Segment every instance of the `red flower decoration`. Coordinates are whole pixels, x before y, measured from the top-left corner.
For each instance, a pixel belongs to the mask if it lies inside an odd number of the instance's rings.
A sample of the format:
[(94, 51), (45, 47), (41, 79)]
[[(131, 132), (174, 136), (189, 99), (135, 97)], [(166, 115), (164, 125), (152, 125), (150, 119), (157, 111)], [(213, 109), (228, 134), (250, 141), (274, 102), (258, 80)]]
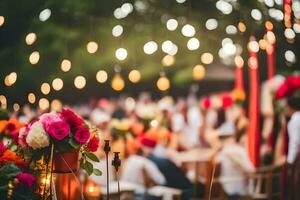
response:
[(87, 145), (87, 148), (90, 150), (88, 151), (95, 152), (96, 152), (99, 146), (99, 142), (100, 142), (99, 138), (94, 136), (94, 137), (91, 138)]
[(63, 109), (62, 113), (61, 111), (61, 116), (71, 127), (72, 128), (77, 129), (77, 128), (82, 126), (84, 122), (83, 119), (78, 116), (73, 111), (69, 109)]
[(227, 94), (224, 94), (222, 97), (222, 108), (225, 109), (229, 107), (233, 104), (233, 100), (231, 96)]
[(202, 102), (202, 107), (206, 109), (210, 108), (211, 104), (211, 102), (210, 98), (207, 97), (203, 99)]
[(46, 128), (47, 133), (53, 137), (53, 138), (57, 140), (61, 140), (68, 136), (70, 132), (70, 127), (66, 122), (62, 121), (56, 121), (58, 122), (54, 122), (48, 125)]
[(0, 158), (2, 156), (7, 149), (7, 148), (0, 140)]
[(289, 96), (290, 96), (298, 89), (300, 89), (300, 79), (299, 75), (298, 77), (292, 76), (288, 76), (290, 77), (287, 77), (283, 84), (280, 86), (276, 92), (275, 97), (278, 99), (283, 98)]
[(29, 173), (24, 172), (22, 173), (17, 175), (16, 177), (19, 182), (23, 185), (28, 186), (26, 187), (32, 188), (33, 184), (36, 182), (36, 177), (33, 175)]
[(81, 144), (85, 144), (88, 140), (90, 138), (90, 134), (89, 130), (85, 127), (81, 126), (82, 127), (77, 127), (77, 129), (74, 134), (74, 138), (77, 142)]

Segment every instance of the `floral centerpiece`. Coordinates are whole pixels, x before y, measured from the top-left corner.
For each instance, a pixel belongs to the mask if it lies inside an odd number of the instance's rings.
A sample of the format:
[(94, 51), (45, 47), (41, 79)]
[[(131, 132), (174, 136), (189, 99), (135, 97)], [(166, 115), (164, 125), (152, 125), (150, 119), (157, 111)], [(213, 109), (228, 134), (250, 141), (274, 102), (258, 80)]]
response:
[(78, 161), (80, 158), (80, 167), (84, 169), (90, 175), (93, 173), (97, 175), (101, 174), (100, 170), (94, 169), (91, 161), (100, 162), (93, 152), (97, 151), (99, 144), (99, 139), (97, 134), (91, 130), (85, 121), (71, 110), (69, 109), (64, 109), (59, 113), (46, 113), (42, 115), (36, 120), (28, 124), (24, 127), (20, 129), (18, 143), (26, 149), (25, 153), (31, 160), (36, 161), (43, 159), (49, 163), (49, 160), (53, 160), (53, 169), (58, 172), (73, 171), (78, 169)]
[(16, 142), (18, 138), (18, 133), (21, 127), (22, 128), (24, 126), (23, 123), (19, 122), (18, 120), (14, 118), (10, 119), (5, 117), (3, 120), (3, 118), (1, 119), (0, 117), (0, 140), (7, 145), (11, 146), (10, 147), (14, 145), (13, 141), (14, 142)]
[(0, 199), (8, 199), (19, 200), (32, 199), (30, 200), (40, 199), (39, 192), (38, 194), (37, 178), (35, 174), (28, 167), (24, 160), (18, 155), (13, 151), (9, 149), (0, 141)]

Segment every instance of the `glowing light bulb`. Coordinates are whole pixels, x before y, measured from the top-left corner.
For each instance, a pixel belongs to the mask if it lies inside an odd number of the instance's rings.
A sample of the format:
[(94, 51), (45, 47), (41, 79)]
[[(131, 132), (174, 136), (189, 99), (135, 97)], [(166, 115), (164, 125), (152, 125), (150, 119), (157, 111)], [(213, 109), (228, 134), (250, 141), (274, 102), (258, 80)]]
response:
[(166, 24), (166, 26), (169, 31), (173, 31), (176, 30), (177, 26), (178, 28), (178, 23), (176, 19), (169, 19)]
[(60, 112), (62, 109), (62, 102), (60, 100), (56, 99), (55, 99), (51, 101), (51, 110), (58, 112)]
[(35, 33), (30, 33), (26, 35), (25, 40), (25, 41), (27, 45), (31, 45), (36, 41), (37, 37)]
[(137, 70), (132, 70), (128, 75), (129, 80), (133, 83), (136, 83), (140, 81), (141, 77), (141, 75), (139, 71)]
[(152, 54), (157, 51), (158, 47), (157, 43), (153, 41), (151, 41), (147, 42), (144, 46), (143, 49), (146, 54)]
[(58, 91), (62, 89), (63, 87), (63, 80), (59, 78), (55, 78), (52, 82), (52, 86), (54, 90)]
[(116, 50), (115, 55), (118, 60), (122, 60), (121, 61), (126, 59), (128, 54), (126, 49), (124, 48), (120, 48)]
[(64, 59), (61, 63), (61, 70), (64, 72), (68, 72), (71, 68), (71, 61), (67, 59)]
[(162, 62), (163, 66), (164, 66), (168, 67), (174, 64), (175, 62), (175, 57), (171, 55), (167, 55), (163, 57)]
[(196, 50), (200, 47), (200, 43), (198, 39), (196, 38), (192, 38), (188, 40), (187, 44), (187, 48), (190, 50)]
[(181, 32), (184, 36), (188, 37), (192, 37), (194, 36), (196, 32), (194, 27), (192, 25), (188, 24), (187, 24), (183, 26)]
[(34, 93), (29, 93), (28, 96), (28, 102), (32, 104), (34, 104), (36, 100), (36, 97)]
[(204, 64), (211, 64), (212, 63), (214, 58), (212, 54), (207, 52), (205, 54), (204, 52), (201, 56), (201, 62)]
[(84, 76), (78, 75), (80, 76), (77, 76), (74, 80), (74, 84), (77, 89), (83, 89), (84, 88), (86, 84), (86, 80)]
[(170, 87), (170, 82), (168, 78), (164, 76), (160, 77), (157, 81), (156, 84), (159, 90), (164, 91), (168, 90)]
[(48, 99), (45, 98), (41, 98), (39, 101), (39, 106), (41, 110), (45, 110), (49, 108), (49, 103)]
[(35, 51), (31, 53), (29, 57), (29, 62), (34, 65), (38, 63), (40, 58), (40, 55), (38, 51)]
[(114, 37), (118, 37), (122, 35), (123, 31), (123, 27), (121, 25), (118, 25), (114, 26), (112, 30), (112, 34)]
[(86, 47), (88, 52), (91, 54), (95, 53), (98, 49), (98, 45), (95, 41), (92, 41), (88, 42), (88, 43)]
[(205, 76), (205, 69), (203, 65), (196, 65), (193, 69), (193, 73), (192, 73), (194, 81), (195, 80), (202, 80)]
[(43, 83), (41, 86), (41, 92), (45, 95), (49, 94), (51, 89), (50, 85), (47, 83)]
[(107, 81), (108, 77), (108, 76), (107, 72), (103, 70), (99, 70), (96, 75), (96, 78), (99, 83), (105, 83)]
[(240, 56), (236, 56), (234, 60), (235, 62), (236, 67), (243, 67), (244, 65), (244, 61), (242, 57)]
[(4, 16), (0, 16), (0, 27), (4, 24), (5, 20)]
[(111, 83), (111, 87), (116, 91), (120, 91), (124, 89), (125, 85), (125, 83), (123, 79), (119, 73), (115, 74), (113, 78)]

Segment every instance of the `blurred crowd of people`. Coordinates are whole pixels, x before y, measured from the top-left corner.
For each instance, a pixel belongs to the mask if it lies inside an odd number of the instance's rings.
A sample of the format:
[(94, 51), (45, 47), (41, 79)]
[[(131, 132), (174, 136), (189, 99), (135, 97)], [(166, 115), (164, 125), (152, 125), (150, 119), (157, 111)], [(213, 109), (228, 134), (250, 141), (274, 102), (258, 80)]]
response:
[[(87, 104), (76, 105), (72, 107), (76, 112), (87, 120), (93, 126), (97, 127), (101, 133), (101, 142), (105, 139), (111, 141), (112, 151), (121, 152), (122, 167), (119, 178), (123, 182), (135, 185), (136, 198), (144, 194), (148, 187), (152, 185), (161, 185), (181, 190), (183, 194), (183, 199), (187, 199), (194, 195), (193, 183), (197, 182), (199, 186), (196, 192), (197, 196), (204, 196), (204, 187), (196, 177), (195, 170), (189, 166), (183, 169), (180, 157), (180, 152), (187, 152), (194, 149), (209, 149), (214, 152), (212, 161), (216, 167), (214, 171), (214, 176), (218, 176), (225, 194), (233, 200), (248, 195), (248, 187), (247, 174), (256, 171), (248, 156), (247, 135), (248, 121), (245, 110), (242, 105), (236, 102), (227, 94), (198, 98), (194, 94), (186, 97), (173, 98), (169, 96), (154, 100), (148, 93), (142, 93), (138, 98), (124, 97), (113, 99), (93, 99)], [(299, 154), (300, 120), (299, 101), (289, 101), (289, 117), (292, 117), (287, 128), (296, 135), (294, 143), (289, 146), (288, 162), (293, 164)], [(30, 121), (37, 117), (41, 111), (35, 111), (29, 107), (25, 106), (18, 116), (19, 120), (25, 123)], [(105, 173), (101, 177), (93, 176), (89, 180), (100, 186), (106, 186), (105, 162), (100, 162), (97, 167)], [(274, 158), (274, 153), (271, 153), (272, 158), (271, 164), (275, 162), (285, 162), (284, 155)], [(270, 150), (262, 144), (262, 158), (270, 156)], [(105, 160), (105, 155), (101, 146), (98, 153), (99, 158)], [(116, 177), (111, 167), (110, 181), (115, 181)], [(149, 199), (156, 198), (149, 196)]]

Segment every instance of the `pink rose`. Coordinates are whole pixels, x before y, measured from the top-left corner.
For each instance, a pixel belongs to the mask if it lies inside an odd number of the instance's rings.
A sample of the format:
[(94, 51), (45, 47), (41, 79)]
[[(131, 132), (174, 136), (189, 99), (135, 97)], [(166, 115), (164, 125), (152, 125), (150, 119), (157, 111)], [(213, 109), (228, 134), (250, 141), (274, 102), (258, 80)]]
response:
[(21, 128), (19, 132), (18, 140), (18, 144), (19, 144), (23, 147), (28, 147), (27, 143), (26, 142), (26, 138), (28, 134), (29, 130), (29, 125), (26, 126)]
[(94, 136), (93, 138), (90, 138), (92, 139), (88, 142), (87, 146), (88, 150), (92, 152), (96, 152), (99, 146), (99, 140), (100, 142), (99, 138), (98, 138)]
[(48, 124), (45, 128), (46, 132), (50, 135), (55, 139), (57, 140), (61, 140), (68, 136), (70, 132), (70, 127), (66, 122), (62, 121), (58, 121)]
[(74, 134), (74, 138), (77, 142), (81, 144), (85, 144), (88, 140), (90, 138), (90, 134), (89, 130), (85, 127), (81, 126), (82, 127), (78, 127)]
[(3, 154), (7, 149), (7, 148), (0, 140), (0, 158)]
[(31, 188), (36, 181), (36, 177), (33, 175), (29, 173), (24, 172), (22, 173), (17, 175), (16, 177), (19, 182), (23, 185), (27, 186), (27, 187)]
[(46, 127), (50, 124), (54, 122), (61, 121), (62, 121), (62, 120), (58, 114), (54, 113), (46, 113), (42, 115), (41, 115), (39, 119), (40, 121), (43, 125), (46, 130)]

